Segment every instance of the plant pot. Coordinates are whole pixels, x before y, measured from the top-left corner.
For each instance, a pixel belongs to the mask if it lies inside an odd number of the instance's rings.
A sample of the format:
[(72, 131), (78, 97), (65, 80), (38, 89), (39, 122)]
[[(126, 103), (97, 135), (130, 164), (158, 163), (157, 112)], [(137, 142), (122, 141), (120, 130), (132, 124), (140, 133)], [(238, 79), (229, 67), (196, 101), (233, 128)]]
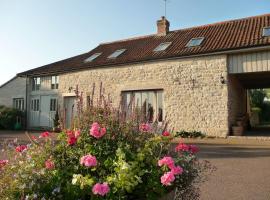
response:
[(242, 136), (243, 134), (244, 129), (243, 126), (233, 126), (232, 128), (232, 132), (234, 136)]

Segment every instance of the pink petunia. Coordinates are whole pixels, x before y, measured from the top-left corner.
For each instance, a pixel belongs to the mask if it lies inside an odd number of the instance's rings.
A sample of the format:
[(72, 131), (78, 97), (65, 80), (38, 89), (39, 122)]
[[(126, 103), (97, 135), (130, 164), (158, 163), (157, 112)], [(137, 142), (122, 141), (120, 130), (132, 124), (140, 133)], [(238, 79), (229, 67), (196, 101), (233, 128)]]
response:
[(183, 168), (179, 166), (174, 166), (171, 168), (171, 172), (175, 175), (179, 175), (183, 173)]
[(23, 152), (27, 150), (27, 146), (25, 145), (20, 145), (15, 148), (16, 152)]
[(45, 168), (51, 170), (55, 168), (55, 166), (54, 162), (50, 159), (49, 159), (45, 161)]
[(74, 131), (74, 135), (77, 139), (79, 137), (81, 133), (80, 130), (76, 130)]
[(45, 138), (50, 137), (50, 133), (46, 131), (47, 132), (40, 133), (42, 134), (38, 137), (41, 138)]
[(0, 169), (6, 165), (7, 165), (9, 161), (7, 160), (0, 160)]
[(97, 183), (93, 186), (92, 190), (93, 194), (97, 195), (104, 196), (108, 193), (109, 193), (110, 189), (109, 185), (105, 182), (106, 183)]
[(99, 124), (96, 122), (94, 122), (91, 127), (90, 131), (90, 135), (98, 139), (102, 137), (106, 134), (106, 128), (101, 128)]
[(164, 137), (170, 136), (170, 133), (168, 131), (164, 131), (162, 134), (162, 136), (166, 136)]
[(166, 166), (170, 168), (170, 169), (174, 166), (174, 162), (173, 158), (169, 156), (166, 156), (164, 157), (158, 161), (158, 165), (161, 166), (165, 165)]
[(146, 123), (142, 123), (141, 125), (140, 123), (139, 130), (142, 132), (148, 132), (152, 129), (151, 128), (150, 124)]
[(82, 157), (81, 156), (80, 163), (80, 164), (85, 166), (88, 167), (93, 167), (97, 166), (97, 161), (96, 157), (89, 154), (87, 155), (86, 155)]
[(166, 173), (162, 176), (161, 176), (160, 180), (161, 178), (161, 183), (166, 186), (172, 185), (170, 184), (175, 180), (175, 176), (174, 176), (173, 172), (168, 172)]

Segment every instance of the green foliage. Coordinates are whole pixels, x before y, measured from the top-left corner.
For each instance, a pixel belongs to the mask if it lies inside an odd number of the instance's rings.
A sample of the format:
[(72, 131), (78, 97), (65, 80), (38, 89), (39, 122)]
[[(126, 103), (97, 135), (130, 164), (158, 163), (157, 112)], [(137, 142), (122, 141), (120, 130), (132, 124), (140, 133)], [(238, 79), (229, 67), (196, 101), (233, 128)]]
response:
[(262, 107), (264, 100), (264, 99), (267, 95), (265, 90), (263, 89), (253, 89), (249, 91), (251, 106), (253, 107), (257, 107), (262, 108)]
[(185, 131), (183, 130), (175, 133), (177, 134), (175, 135), (176, 137), (187, 138), (196, 138), (200, 137), (201, 138), (205, 137), (205, 134), (201, 133), (203, 132), (197, 131)]
[(18, 110), (13, 108), (9, 108), (4, 106), (0, 106), (0, 129), (12, 130), (15, 129), (23, 128), (22, 125), (23, 125), (22, 123), (24, 120), (25, 115), (24, 112)]
[[(87, 110), (81, 110), (74, 131), (65, 130), (59, 134), (56, 141), (49, 137), (39, 139), (30, 143), (27, 150), (21, 153), (15, 152), (11, 145), (7, 146), (6, 154), (10, 161), (7, 165), (0, 169), (0, 199), (52, 199), (61, 199), (70, 200), (79, 199), (83, 200), (90, 199), (107, 199), (114, 200), (128, 199), (133, 200), (146, 199), (153, 200), (165, 195), (177, 188), (181, 191), (185, 191), (192, 186), (193, 182), (199, 175), (200, 167), (196, 159), (195, 155), (188, 152), (184, 152), (179, 154), (170, 151), (171, 147), (171, 142), (175, 136), (163, 136), (159, 134), (165, 127), (152, 124), (152, 129), (146, 132), (139, 129), (141, 123), (135, 115), (133, 119), (125, 119), (119, 110), (116, 110), (106, 105), (105, 106), (91, 107)], [(175, 165), (182, 167), (184, 171), (181, 175), (175, 175), (175, 181), (170, 185), (166, 186), (161, 184), (161, 176), (168, 172), (168, 167), (164, 166), (162, 167), (158, 166), (158, 161), (168, 155), (174, 157)], [(107, 182), (111, 191), (104, 196), (98, 196), (93, 193), (92, 189), (95, 184)], [(91, 126), (94, 122), (98, 122), (100, 126), (106, 128), (106, 134), (98, 139), (89, 134)], [(92, 167), (87, 167), (79, 163), (82, 157), (89, 154), (96, 157), (97, 165)], [(73, 145), (69, 145), (68, 140), (75, 130), (80, 130), (80, 134)], [(49, 160), (54, 163), (54, 167), (50, 169), (46, 168), (45, 163)]]

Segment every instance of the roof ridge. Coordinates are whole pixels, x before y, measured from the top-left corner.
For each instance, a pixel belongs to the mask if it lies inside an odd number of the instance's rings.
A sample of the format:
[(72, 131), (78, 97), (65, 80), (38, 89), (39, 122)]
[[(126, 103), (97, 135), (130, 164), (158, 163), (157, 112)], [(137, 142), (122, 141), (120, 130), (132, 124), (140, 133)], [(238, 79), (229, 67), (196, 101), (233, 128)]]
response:
[(194, 29), (199, 28), (203, 28), (211, 26), (219, 25), (220, 24), (224, 24), (232, 22), (247, 20), (253, 18), (257, 18), (265, 16), (270, 16), (270, 13), (268, 13), (266, 14), (258, 15), (246, 17), (239, 18), (237, 19), (233, 19), (221, 21), (207, 24), (201, 25), (190, 27), (185, 28), (181, 29), (179, 29), (171, 31), (169, 32), (178, 32), (180, 31)]
[(99, 44), (101, 45), (110, 44), (120, 42), (131, 41), (132, 40), (143, 39), (149, 37), (155, 36), (157, 34), (147, 34), (149, 35), (136, 36), (124, 39), (117, 40), (109, 42), (103, 42)]

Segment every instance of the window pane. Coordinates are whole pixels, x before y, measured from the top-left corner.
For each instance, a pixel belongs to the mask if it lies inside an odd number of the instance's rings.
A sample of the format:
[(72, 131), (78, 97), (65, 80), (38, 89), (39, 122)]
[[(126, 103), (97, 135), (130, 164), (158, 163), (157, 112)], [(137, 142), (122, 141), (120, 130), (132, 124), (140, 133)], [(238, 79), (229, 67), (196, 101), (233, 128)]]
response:
[(153, 122), (154, 121), (154, 117), (155, 109), (154, 109), (156, 104), (155, 101), (155, 97), (154, 99), (155, 95), (154, 92), (149, 92), (148, 95), (148, 106), (147, 115), (147, 119), (149, 122)]
[(135, 95), (134, 99), (135, 103), (135, 106), (140, 108), (142, 103), (141, 94), (140, 92), (136, 92)]
[(160, 92), (157, 92), (157, 110), (158, 108), (157, 114), (157, 118), (159, 122), (163, 121), (163, 114), (164, 116), (163, 109), (163, 94), (160, 90)]

